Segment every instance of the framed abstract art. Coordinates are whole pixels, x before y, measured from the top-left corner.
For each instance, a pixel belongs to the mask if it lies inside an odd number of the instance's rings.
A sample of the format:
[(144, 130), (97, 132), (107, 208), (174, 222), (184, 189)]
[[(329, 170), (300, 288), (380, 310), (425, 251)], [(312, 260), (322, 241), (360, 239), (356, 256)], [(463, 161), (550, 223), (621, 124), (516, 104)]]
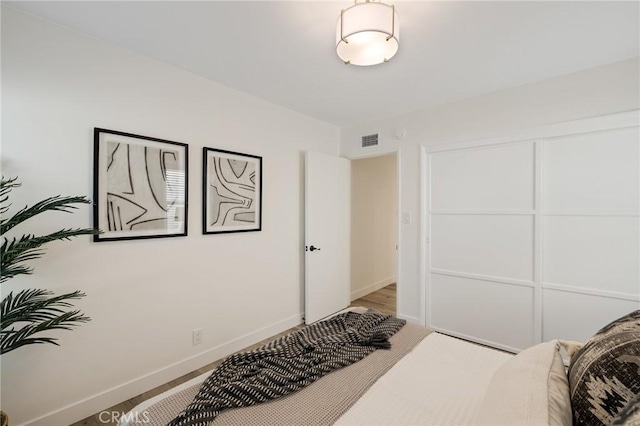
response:
[(205, 147), (203, 151), (203, 234), (260, 231), (262, 226), (261, 218), (262, 184), (262, 157), (240, 153), (209, 148)]
[(94, 241), (124, 240), (183, 236), (187, 236), (188, 182), (188, 144), (110, 130), (94, 128), (94, 227), (102, 229), (103, 233), (94, 237)]

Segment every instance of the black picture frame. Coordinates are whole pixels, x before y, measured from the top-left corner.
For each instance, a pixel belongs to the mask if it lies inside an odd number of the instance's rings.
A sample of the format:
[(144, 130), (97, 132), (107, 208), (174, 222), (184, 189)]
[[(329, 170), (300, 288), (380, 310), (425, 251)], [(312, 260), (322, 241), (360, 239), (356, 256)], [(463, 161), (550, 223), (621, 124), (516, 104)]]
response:
[(103, 230), (102, 234), (94, 235), (94, 242), (187, 236), (188, 219), (188, 145), (184, 143), (100, 128), (94, 128), (94, 183), (93, 206), (94, 228)]
[(262, 231), (262, 157), (243, 153), (203, 147), (203, 234), (213, 234)]

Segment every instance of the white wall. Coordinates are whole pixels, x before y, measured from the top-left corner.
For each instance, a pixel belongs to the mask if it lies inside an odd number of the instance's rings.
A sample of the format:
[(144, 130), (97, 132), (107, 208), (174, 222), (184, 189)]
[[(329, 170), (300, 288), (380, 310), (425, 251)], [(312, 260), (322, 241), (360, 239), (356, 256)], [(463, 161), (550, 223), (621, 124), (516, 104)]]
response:
[(361, 297), (394, 282), (396, 278), (397, 210), (397, 159), (395, 155), (386, 155), (352, 161), (351, 168), (351, 300)]
[[(420, 146), (431, 146), (459, 141), (478, 139), (540, 125), (597, 116), (636, 109), (640, 108), (639, 59), (636, 58), (469, 99), (348, 127), (341, 129), (341, 154), (349, 158), (363, 157), (363, 151), (360, 147), (360, 136), (379, 132), (380, 146), (366, 150), (366, 155), (381, 154), (399, 150), (401, 211), (411, 213), (413, 222), (401, 226), (398, 300), (399, 316), (424, 324), (424, 297), (421, 286), (420, 237)], [(395, 138), (395, 129), (407, 129), (406, 137), (401, 140)]]
[[(3, 293), (27, 287), (43, 287), (59, 292), (81, 289), (89, 296), (76, 304), (93, 320), (75, 331), (59, 333), (61, 347), (46, 345), (23, 348), (2, 356), (2, 409), (10, 414), (12, 424), (18, 425), (59, 410), (58, 414), (39, 420), (39, 425), (67, 424), (161, 384), (229, 353), (301, 322), (303, 291), (303, 150), (311, 150), (337, 155), (339, 150), (339, 129), (147, 58), (3, 7), (2, 12), (2, 173), (6, 176), (19, 176), (24, 186), (12, 196), (15, 209), (52, 195), (92, 195), (92, 138), (93, 126), (189, 143), (189, 237), (97, 243), (85, 238), (51, 245), (43, 259), (32, 263), (36, 274), (3, 283)], [(204, 146), (263, 155), (263, 228), (261, 232), (201, 236), (201, 153)], [(19, 232), (41, 233), (67, 227), (90, 227), (92, 222), (88, 206), (71, 215), (57, 214), (15, 230)], [(190, 340), (194, 328), (204, 328), (204, 344), (193, 348)]]

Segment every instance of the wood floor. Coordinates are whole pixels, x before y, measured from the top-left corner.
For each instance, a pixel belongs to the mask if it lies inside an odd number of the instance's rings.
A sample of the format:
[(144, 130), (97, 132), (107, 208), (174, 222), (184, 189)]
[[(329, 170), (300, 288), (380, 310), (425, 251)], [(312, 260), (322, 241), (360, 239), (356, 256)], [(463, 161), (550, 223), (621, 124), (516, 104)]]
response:
[[(218, 360), (201, 368), (172, 381), (98, 413), (71, 425), (72, 426), (82, 426), (117, 425), (119, 416), (123, 415), (142, 402), (168, 390), (217, 367), (223, 360)], [(369, 294), (352, 302), (350, 306), (360, 306), (374, 309), (382, 313), (396, 315), (396, 285), (395, 283)], [(243, 351), (250, 350), (260, 346), (276, 338), (296, 330), (304, 328), (304, 323), (255, 344), (242, 350)]]
[(395, 282), (377, 291), (371, 293), (359, 299), (354, 300), (351, 304), (351, 306), (360, 306), (377, 310), (377, 311), (385, 314), (396, 315), (396, 294), (397, 290)]

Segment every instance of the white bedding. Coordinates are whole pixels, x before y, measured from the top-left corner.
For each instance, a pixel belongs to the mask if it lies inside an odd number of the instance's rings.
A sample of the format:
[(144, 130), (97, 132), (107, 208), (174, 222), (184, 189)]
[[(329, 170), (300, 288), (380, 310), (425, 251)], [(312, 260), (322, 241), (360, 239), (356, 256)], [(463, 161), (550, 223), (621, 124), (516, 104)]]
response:
[[(413, 425), (417, 424), (436, 425), (451, 425), (470, 424), (477, 410), (494, 371), (513, 356), (509, 354), (436, 333), (431, 333), (375, 383), (338, 421), (337, 425)], [(141, 413), (158, 401), (205, 380), (210, 373), (205, 373), (181, 385), (138, 405), (127, 415), (121, 418), (120, 426), (129, 426), (127, 419), (135, 418), (135, 413)]]
[(433, 332), (375, 383), (338, 421), (336, 425), (454, 425), (471, 424), (494, 372), (513, 355), (488, 348)]

